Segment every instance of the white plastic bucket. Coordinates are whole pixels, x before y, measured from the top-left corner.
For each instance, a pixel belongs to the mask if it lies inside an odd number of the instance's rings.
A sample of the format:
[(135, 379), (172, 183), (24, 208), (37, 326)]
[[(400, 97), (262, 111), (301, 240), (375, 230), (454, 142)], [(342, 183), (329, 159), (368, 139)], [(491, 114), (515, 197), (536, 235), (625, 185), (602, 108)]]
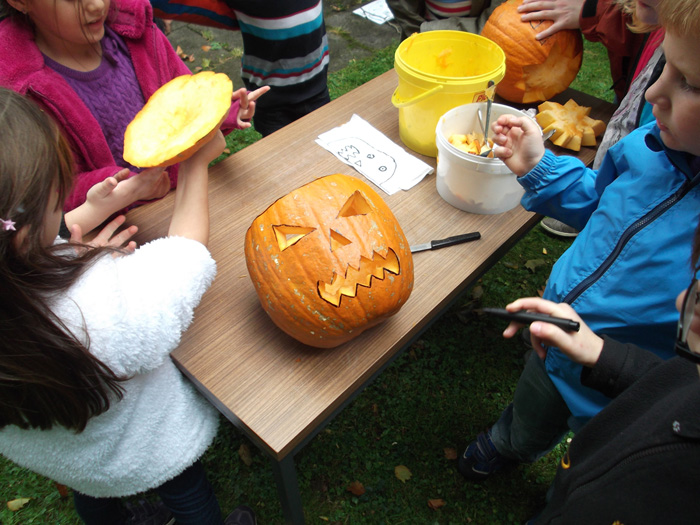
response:
[[(481, 133), (477, 112), (481, 107), (482, 117), (486, 118), (486, 103), (478, 102), (459, 106), (445, 113), (438, 121), (436, 128), (436, 143), (438, 152), (436, 180), (437, 191), (443, 199), (456, 208), (472, 213), (483, 214), (495, 214), (507, 211), (518, 205), (524, 192), (516, 177), (501, 160), (480, 157), (460, 150), (448, 142), (450, 136), (456, 134)], [(491, 122), (495, 121), (500, 115), (509, 114), (528, 116), (517, 109), (493, 102), (491, 112)]]

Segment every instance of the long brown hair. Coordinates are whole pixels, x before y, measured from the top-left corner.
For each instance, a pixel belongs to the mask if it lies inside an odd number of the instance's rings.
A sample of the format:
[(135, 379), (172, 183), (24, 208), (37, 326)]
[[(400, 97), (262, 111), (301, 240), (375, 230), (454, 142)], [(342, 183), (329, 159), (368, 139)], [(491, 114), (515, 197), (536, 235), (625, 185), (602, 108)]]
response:
[(66, 243), (45, 247), (42, 242), (44, 219), (57, 191), (59, 208), (71, 188), (73, 169), (71, 149), (52, 120), (27, 98), (0, 87), (0, 128), (4, 131), (0, 144), (0, 218), (13, 221), (15, 230), (0, 228), (0, 428), (10, 424), (25, 428), (50, 429), (54, 423), (81, 432), (90, 418), (107, 410), (112, 402), (122, 398), (121, 379), (88, 351), (89, 341), (81, 342), (49, 308), (52, 298), (68, 289), (104, 250), (93, 249), (76, 251), (73, 245)]

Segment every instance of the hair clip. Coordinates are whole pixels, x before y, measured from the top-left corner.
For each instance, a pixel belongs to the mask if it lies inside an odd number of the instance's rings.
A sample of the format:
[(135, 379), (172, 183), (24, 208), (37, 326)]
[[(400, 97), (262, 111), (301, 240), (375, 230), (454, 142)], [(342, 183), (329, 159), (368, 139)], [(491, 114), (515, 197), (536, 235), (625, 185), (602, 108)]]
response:
[(5, 220), (6, 219), (0, 219), (0, 224), (3, 230), (6, 231), (16, 231), (15, 224), (17, 224), (13, 221), (9, 219)]

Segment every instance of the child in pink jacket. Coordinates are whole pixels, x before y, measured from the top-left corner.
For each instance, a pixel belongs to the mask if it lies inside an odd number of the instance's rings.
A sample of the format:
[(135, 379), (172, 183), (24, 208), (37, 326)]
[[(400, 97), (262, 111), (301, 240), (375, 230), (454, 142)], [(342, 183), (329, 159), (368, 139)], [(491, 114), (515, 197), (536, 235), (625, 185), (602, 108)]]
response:
[[(76, 165), (75, 185), (65, 204), (64, 211), (69, 211), (84, 203), (88, 189), (127, 168), (135, 175), (139, 171), (122, 160), (124, 129), (153, 93), (161, 86), (177, 76), (191, 73), (153, 21), (152, 8), (147, 0), (83, 0), (76, 3), (44, 0), (0, 0), (0, 8), (9, 16), (0, 22), (0, 84), (27, 95), (58, 123), (71, 145)], [(253, 116), (258, 91), (249, 94), (242, 88), (234, 93), (231, 111), (221, 129), (225, 133), (251, 126), (247, 121)], [(165, 169), (157, 168), (146, 170), (140, 176), (149, 178), (137, 200), (142, 201), (163, 197), (177, 183), (177, 169), (177, 165)]]

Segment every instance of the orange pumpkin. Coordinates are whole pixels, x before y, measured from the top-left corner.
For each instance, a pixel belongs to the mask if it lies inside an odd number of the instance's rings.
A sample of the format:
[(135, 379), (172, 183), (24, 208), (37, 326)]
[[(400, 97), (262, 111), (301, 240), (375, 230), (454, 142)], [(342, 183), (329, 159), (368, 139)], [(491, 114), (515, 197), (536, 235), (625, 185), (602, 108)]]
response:
[(580, 70), (583, 53), (583, 41), (579, 31), (571, 30), (562, 30), (540, 41), (536, 40), (535, 36), (554, 22), (549, 20), (521, 22), (521, 14), (516, 10), (523, 0), (508, 0), (496, 8), (489, 17), (480, 35), (493, 41), (503, 49), (506, 57), (506, 76), (497, 84), (496, 93), (509, 102), (527, 104), (547, 100), (567, 89)]
[(388, 206), (370, 186), (357, 178), (341, 174), (335, 174), (320, 178), (293, 191), (275, 202), (254, 220), (246, 234), (245, 253), (247, 267), (263, 308), (278, 327), (304, 344), (322, 348), (330, 348), (342, 344), (396, 313), (407, 300), (413, 287), (413, 262), (409, 245), (402, 230)]

